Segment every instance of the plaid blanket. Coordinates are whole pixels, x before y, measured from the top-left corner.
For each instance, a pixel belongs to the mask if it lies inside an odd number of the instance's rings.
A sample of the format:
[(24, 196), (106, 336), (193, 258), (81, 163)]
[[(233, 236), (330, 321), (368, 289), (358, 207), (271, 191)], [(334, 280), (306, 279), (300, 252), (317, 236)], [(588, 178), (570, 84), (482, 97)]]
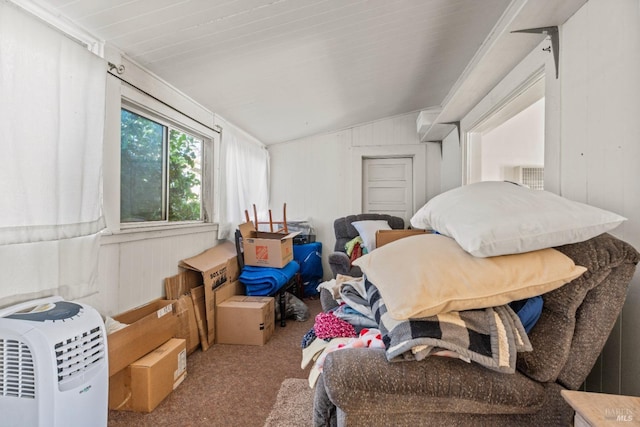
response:
[(513, 310), (507, 305), (483, 309), (444, 313), (432, 317), (399, 321), (392, 318), (387, 312), (383, 299), (375, 285), (365, 279), (368, 300), (380, 329), (386, 349), (386, 356), (389, 361), (410, 360), (421, 360), (432, 354), (451, 355), (467, 361), (472, 361), (498, 372), (507, 373), (515, 373), (517, 351), (531, 351), (532, 347), (520, 320)]

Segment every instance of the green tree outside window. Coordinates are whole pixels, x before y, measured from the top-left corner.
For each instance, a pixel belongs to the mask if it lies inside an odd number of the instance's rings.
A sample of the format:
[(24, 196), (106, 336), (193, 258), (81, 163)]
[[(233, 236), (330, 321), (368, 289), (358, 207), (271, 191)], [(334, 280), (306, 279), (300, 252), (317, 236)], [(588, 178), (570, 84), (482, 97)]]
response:
[(125, 109), (121, 109), (121, 222), (168, 221), (197, 221), (202, 219), (201, 210), (202, 140), (180, 130), (172, 128)]

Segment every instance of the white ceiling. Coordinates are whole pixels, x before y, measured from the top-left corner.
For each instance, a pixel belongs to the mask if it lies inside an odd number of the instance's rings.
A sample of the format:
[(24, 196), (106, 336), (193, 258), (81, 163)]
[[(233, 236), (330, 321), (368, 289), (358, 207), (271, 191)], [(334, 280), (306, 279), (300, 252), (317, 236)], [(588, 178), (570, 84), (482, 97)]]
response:
[[(494, 27), (505, 11), (526, 4), (526, 0), (141, 0), (39, 0), (38, 3), (71, 20), (90, 33), (118, 49), (210, 110), (237, 125), (267, 144), (281, 142), (427, 108), (441, 106), (485, 41), (495, 37)], [(506, 54), (505, 59), (518, 60), (542, 39), (527, 35), (511, 35), (528, 44), (525, 51)], [(532, 0), (537, 10), (545, 6), (558, 9), (557, 0)], [(536, 22), (532, 25), (544, 26), (562, 23)], [(585, 0), (564, 0), (565, 4), (581, 3)], [(545, 13), (532, 13), (538, 20)], [(565, 9), (564, 16), (574, 11)]]

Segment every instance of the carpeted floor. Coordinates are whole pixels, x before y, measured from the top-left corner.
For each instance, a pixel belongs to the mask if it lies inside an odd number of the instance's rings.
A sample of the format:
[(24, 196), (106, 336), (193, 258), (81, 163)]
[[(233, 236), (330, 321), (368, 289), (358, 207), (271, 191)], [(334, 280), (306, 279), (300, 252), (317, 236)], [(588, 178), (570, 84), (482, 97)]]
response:
[(277, 396), (276, 401), (267, 419), (264, 427), (292, 427), (311, 426), (313, 422), (312, 412), (313, 408), (313, 397), (314, 391), (309, 386), (307, 379), (288, 378), (283, 381)]
[(320, 299), (303, 299), (310, 311), (310, 318), (305, 323), (289, 319), (284, 329), (277, 324), (272, 338), (263, 346), (222, 345), (216, 344), (204, 352), (197, 350), (187, 358), (187, 376), (184, 382), (152, 412), (147, 414), (123, 411), (110, 411), (108, 427), (131, 426), (250, 426), (262, 427), (270, 414), (283, 381), (288, 378), (306, 379), (310, 368), (301, 369), (301, 339), (313, 326), (315, 315), (321, 310)]

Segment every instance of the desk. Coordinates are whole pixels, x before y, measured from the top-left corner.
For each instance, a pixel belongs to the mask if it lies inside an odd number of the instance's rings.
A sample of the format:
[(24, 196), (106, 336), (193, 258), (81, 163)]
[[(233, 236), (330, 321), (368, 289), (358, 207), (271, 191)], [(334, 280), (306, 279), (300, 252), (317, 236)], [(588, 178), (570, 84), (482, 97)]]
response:
[(610, 426), (623, 427), (640, 426), (640, 397), (636, 397), (576, 391), (562, 390), (561, 395), (565, 400), (576, 412), (574, 422), (574, 427), (589, 427)]

